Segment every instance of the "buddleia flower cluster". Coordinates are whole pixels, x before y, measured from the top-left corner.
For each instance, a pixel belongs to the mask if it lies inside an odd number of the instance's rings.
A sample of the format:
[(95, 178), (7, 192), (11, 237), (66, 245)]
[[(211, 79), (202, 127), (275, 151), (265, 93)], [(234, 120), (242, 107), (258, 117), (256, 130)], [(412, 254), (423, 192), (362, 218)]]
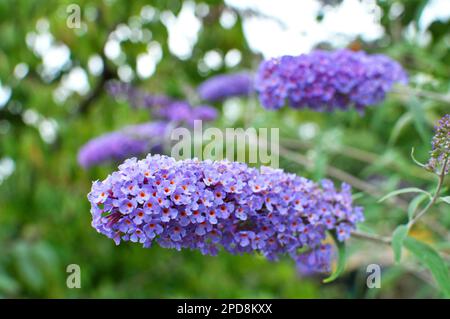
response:
[(381, 54), (369, 55), (361, 51), (356, 52), (344, 49), (330, 52), (319, 50), (298, 56), (284, 56), (263, 61), (260, 67), (255, 80), (255, 87), (258, 92), (261, 103), (267, 109), (278, 109), (287, 104), (293, 108), (308, 108), (318, 111), (332, 111), (336, 109), (346, 109), (354, 107), (361, 112), (367, 106), (378, 104), (383, 101), (387, 92), (389, 92), (395, 83), (407, 83), (407, 75), (400, 64), (386, 56)]
[(250, 95), (253, 91), (253, 78), (251, 74), (244, 72), (229, 74), (225, 74), (212, 77), (207, 80), (200, 85), (197, 90), (200, 97), (204, 100), (213, 102), (216, 101), (221, 101), (231, 97), (240, 96), (246, 96)]
[(450, 113), (441, 118), (435, 128), (435, 134), (432, 140), (432, 150), (430, 153), (430, 159), (426, 166), (427, 169), (436, 173), (440, 174), (445, 165), (444, 174), (448, 174), (450, 163), (448, 163), (450, 160)]
[(338, 240), (342, 241), (348, 238), (356, 223), (363, 220), (362, 208), (352, 206), (351, 188), (343, 183), (341, 190), (336, 189), (331, 181), (325, 180), (319, 185), (305, 178), (267, 167), (252, 168), (243, 163), (226, 161), (201, 161), (194, 159), (178, 161), (170, 157), (158, 155), (150, 155), (139, 161), (135, 158), (129, 159), (119, 166), (119, 170), (111, 174), (103, 181), (95, 181), (88, 196), (91, 205), (92, 225), (97, 231), (112, 239), (118, 244), (122, 241), (138, 242), (148, 249), (155, 243), (164, 248), (200, 250), (203, 254), (216, 255), (221, 248), (233, 254), (258, 253), (273, 261), (286, 254), (295, 260), (299, 269), (304, 272), (329, 271), (332, 253), (329, 244), (324, 243), (328, 231), (336, 233)]

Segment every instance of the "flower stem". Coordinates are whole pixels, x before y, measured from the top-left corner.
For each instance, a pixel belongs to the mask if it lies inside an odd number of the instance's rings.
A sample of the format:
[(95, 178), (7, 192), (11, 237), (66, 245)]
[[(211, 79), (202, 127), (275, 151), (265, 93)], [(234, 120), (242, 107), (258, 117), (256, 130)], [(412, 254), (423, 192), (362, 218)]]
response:
[(426, 206), (416, 215), (411, 219), (407, 225), (410, 230), (414, 224), (435, 204), (439, 197), (443, 184), (445, 178), (448, 161), (448, 159), (446, 159), (442, 167), (441, 171), (439, 175), (438, 184), (436, 188), (436, 190), (433, 196)]

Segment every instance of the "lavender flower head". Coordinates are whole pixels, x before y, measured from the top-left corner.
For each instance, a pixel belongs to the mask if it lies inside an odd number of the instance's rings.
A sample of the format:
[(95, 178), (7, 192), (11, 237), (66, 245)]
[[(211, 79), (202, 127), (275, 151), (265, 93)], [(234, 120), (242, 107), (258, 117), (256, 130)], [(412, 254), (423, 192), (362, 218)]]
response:
[(449, 170), (450, 163), (448, 163), (450, 159), (450, 114), (447, 114), (439, 120), (438, 124), (435, 128), (435, 134), (432, 140), (432, 150), (430, 153), (430, 159), (426, 167), (429, 170), (439, 174), (441, 173), (441, 170), (445, 168), (444, 173), (446, 175), (448, 174)]
[(143, 124), (128, 126), (118, 131), (107, 133), (91, 140), (81, 147), (78, 153), (78, 162), (82, 167), (87, 168), (102, 163), (112, 161), (121, 161), (131, 156), (136, 156), (144, 154), (150, 151), (155, 152), (161, 152), (162, 148), (163, 138), (166, 132), (167, 126), (166, 122), (151, 122)]
[(247, 73), (236, 73), (234, 74), (227, 74), (215, 76), (207, 80), (201, 84), (198, 88), (198, 92), (200, 96), (203, 100), (214, 102), (215, 101), (220, 101), (230, 97), (237, 96), (248, 96), (253, 90), (253, 80), (251, 75)]
[(298, 56), (283, 56), (262, 62), (255, 80), (255, 87), (258, 92), (261, 103), (266, 109), (279, 109), (287, 103), (294, 108), (307, 107), (317, 111), (331, 111), (337, 109), (346, 109), (354, 105), (358, 110), (363, 110), (367, 106), (380, 103), (396, 82), (407, 83), (407, 76), (400, 64), (384, 55), (369, 55), (361, 51), (355, 52), (345, 49), (331, 52), (318, 50)]
[(221, 247), (232, 254), (251, 253), (260, 253), (270, 260), (276, 260), (280, 255), (289, 254), (302, 271), (329, 271), (331, 254), (329, 246), (323, 244), (327, 230), (336, 232), (338, 240), (342, 241), (349, 237), (356, 223), (363, 220), (362, 208), (352, 206), (351, 189), (344, 183), (341, 190), (336, 189), (331, 181), (325, 180), (319, 185), (307, 179), (275, 169), (264, 167), (257, 169), (238, 162), (185, 160), (181, 161), (162, 155), (150, 155), (139, 161), (135, 158), (129, 159), (103, 181), (94, 182), (88, 197), (91, 204), (92, 226), (99, 232), (114, 240), (118, 244), (122, 241), (138, 242), (148, 249), (154, 243), (166, 248), (200, 250), (203, 254), (216, 255)]

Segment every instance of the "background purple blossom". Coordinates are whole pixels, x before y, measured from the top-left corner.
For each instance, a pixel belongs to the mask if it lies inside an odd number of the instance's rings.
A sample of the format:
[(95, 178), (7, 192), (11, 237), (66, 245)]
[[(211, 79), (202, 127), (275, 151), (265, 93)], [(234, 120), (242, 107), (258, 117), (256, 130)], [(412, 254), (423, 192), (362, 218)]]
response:
[[(350, 186), (343, 184), (341, 190), (336, 189), (331, 181), (325, 180), (319, 185), (307, 179), (275, 169), (264, 167), (260, 169), (252, 168), (243, 163), (224, 161), (217, 162), (192, 160), (176, 161), (172, 158), (158, 155), (149, 156), (142, 160), (129, 159), (103, 181), (94, 182), (88, 198), (91, 203), (92, 225), (99, 232), (113, 239), (118, 245), (122, 240), (141, 243), (145, 247), (150, 247), (155, 242), (164, 247), (180, 250), (186, 248), (199, 250), (204, 254), (215, 255), (221, 247), (234, 254), (259, 252), (270, 260), (276, 260), (280, 255), (288, 254), (296, 261), (298, 267), (306, 272), (329, 270), (331, 250), (322, 244), (327, 230), (336, 232), (338, 239), (342, 241), (349, 237), (356, 223), (363, 220), (362, 208), (352, 206)], [(309, 253), (302, 255), (299, 250)]]
[(163, 139), (167, 129), (167, 123), (163, 122), (149, 122), (149, 123), (127, 126), (120, 130), (104, 134), (91, 140), (81, 147), (77, 155), (78, 162), (82, 167), (87, 168), (102, 163), (112, 161), (120, 161), (132, 156), (138, 156), (148, 152), (162, 152), (162, 147)]
[(330, 52), (318, 50), (298, 56), (284, 56), (267, 60), (262, 62), (255, 80), (255, 87), (258, 92), (261, 103), (266, 109), (278, 109), (287, 104), (294, 108), (306, 107), (319, 111), (331, 111), (335, 109), (346, 109), (353, 106), (360, 110), (367, 106), (380, 103), (391, 89), (395, 82), (406, 83), (407, 77), (405, 72), (399, 63), (382, 54), (369, 55), (361, 51), (356, 52), (344, 49)]
[(220, 75), (212, 77), (203, 82), (198, 88), (198, 92), (201, 98), (204, 100), (213, 102), (223, 100), (230, 97), (237, 96), (248, 96), (253, 90), (253, 79), (251, 74), (243, 72), (239, 73), (229, 74)]

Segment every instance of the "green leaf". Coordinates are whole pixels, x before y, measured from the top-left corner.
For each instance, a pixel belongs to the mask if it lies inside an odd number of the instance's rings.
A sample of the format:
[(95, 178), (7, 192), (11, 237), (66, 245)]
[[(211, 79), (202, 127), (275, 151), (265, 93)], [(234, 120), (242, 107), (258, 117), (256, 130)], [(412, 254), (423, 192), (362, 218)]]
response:
[(411, 188), (406, 188), (393, 191), (387, 194), (381, 198), (378, 202), (382, 202), (387, 199), (394, 196), (405, 193), (423, 193), (427, 195), (431, 198), (431, 194), (421, 189), (413, 187), (409, 187)]
[(337, 264), (335, 269), (333, 273), (328, 277), (323, 280), (323, 283), (329, 283), (337, 279), (343, 271), (345, 268), (346, 259), (346, 255), (345, 242), (342, 242), (338, 241), (335, 234), (333, 234), (333, 238), (335, 242), (338, 251), (338, 255)]
[(446, 297), (450, 297), (450, 280), (448, 267), (439, 255), (433, 248), (426, 244), (410, 237), (406, 237), (404, 241), (404, 246), (412, 253), (429, 269), (438, 285)]
[(450, 196), (444, 196), (446, 197), (441, 197), (440, 196), (439, 201), (442, 201), (448, 204), (450, 204)]
[(392, 145), (394, 144), (405, 127), (412, 122), (412, 114), (408, 112), (401, 116), (395, 124), (395, 125), (391, 131), (391, 133), (388, 144)]
[(37, 267), (32, 259), (31, 253), (32, 251), (32, 247), (24, 241), (20, 241), (14, 248), (13, 253), (13, 259), (14, 265), (17, 270), (18, 274), (17, 278), (23, 283), (26, 287), (35, 292), (41, 292), (45, 284), (45, 280), (39, 268)]
[(5, 294), (10, 295), (16, 294), (19, 290), (20, 287), (18, 282), (12, 277), (4, 273), (0, 270), (0, 292)]
[(420, 102), (417, 98), (413, 97), (412, 97), (410, 101), (409, 105), (408, 105), (413, 118), (414, 125), (419, 135), (424, 143), (428, 143), (430, 137), (427, 131), (427, 124), (425, 118), (425, 112)]
[(421, 194), (417, 196), (410, 202), (410, 203), (408, 207), (408, 219), (409, 221), (413, 218), (418, 207), (427, 197), (425, 194)]
[(392, 247), (394, 254), (394, 258), (396, 263), (399, 263), (401, 259), (402, 248), (404, 240), (406, 237), (408, 233), (408, 229), (407, 225), (399, 225), (394, 231), (392, 237)]

